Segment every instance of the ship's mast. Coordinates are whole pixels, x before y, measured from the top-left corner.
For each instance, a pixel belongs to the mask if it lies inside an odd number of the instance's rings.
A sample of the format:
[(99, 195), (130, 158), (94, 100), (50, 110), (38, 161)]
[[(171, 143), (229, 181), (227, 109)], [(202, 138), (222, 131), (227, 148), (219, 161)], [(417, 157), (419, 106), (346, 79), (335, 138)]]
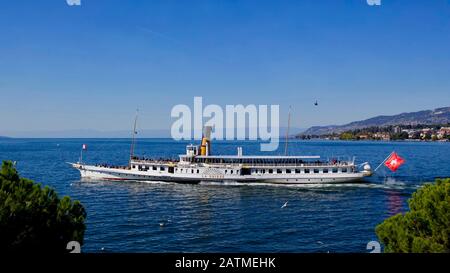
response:
[(130, 152), (129, 166), (131, 167), (131, 161), (134, 155), (135, 143), (135, 138), (137, 133), (136, 128), (137, 124), (138, 114), (139, 110), (137, 108), (136, 113), (132, 134), (132, 139), (131, 143)]
[(285, 156), (289, 155), (288, 154), (288, 141), (289, 133), (291, 118), (291, 106), (289, 106), (288, 123), (287, 131), (286, 131), (285, 148)]

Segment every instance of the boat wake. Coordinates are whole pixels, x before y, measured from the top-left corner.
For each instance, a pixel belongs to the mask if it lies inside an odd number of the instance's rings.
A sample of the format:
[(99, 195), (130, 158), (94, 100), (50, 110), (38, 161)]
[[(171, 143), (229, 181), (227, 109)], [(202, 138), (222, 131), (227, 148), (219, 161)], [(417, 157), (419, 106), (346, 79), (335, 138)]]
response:
[(200, 185), (218, 186), (227, 185), (225, 186), (246, 187), (251, 187), (255, 186), (262, 187), (260, 186), (275, 187), (291, 188), (308, 189), (317, 189), (350, 188), (363, 188), (386, 189), (397, 189), (402, 190), (411, 187), (404, 182), (391, 180), (387, 183), (366, 182), (354, 183), (332, 183), (310, 184), (289, 184), (267, 183), (253, 183), (231, 182), (216, 182), (204, 181), (200, 182)]
[[(410, 184), (392, 177), (387, 177), (381, 181), (369, 181), (354, 183), (331, 183), (309, 184), (291, 184), (269, 183), (260, 183), (256, 182), (248, 183), (233, 181), (202, 181), (197, 185), (206, 186), (214, 186), (249, 187), (273, 187), (301, 189), (332, 189), (355, 188), (391, 189), (402, 190), (411, 188), (412, 189), (416, 189), (420, 186), (416, 184)], [(94, 185), (115, 184), (119, 184), (123, 185), (128, 184), (166, 185), (172, 185), (170, 186), (178, 185), (182, 186), (186, 184), (182, 183), (161, 181), (149, 181), (141, 180), (122, 182), (98, 180), (83, 180), (74, 182), (77, 184), (80, 183)]]

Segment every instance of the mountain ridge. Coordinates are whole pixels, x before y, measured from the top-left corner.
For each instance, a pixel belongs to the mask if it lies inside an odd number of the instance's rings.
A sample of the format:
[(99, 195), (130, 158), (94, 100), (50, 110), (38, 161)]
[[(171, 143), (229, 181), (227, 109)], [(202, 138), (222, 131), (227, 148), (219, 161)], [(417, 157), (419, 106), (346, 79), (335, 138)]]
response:
[(348, 123), (343, 125), (313, 126), (308, 129), (299, 135), (324, 135), (336, 133), (341, 133), (346, 131), (365, 128), (375, 126), (382, 127), (392, 125), (415, 125), (422, 124), (426, 125), (437, 124), (443, 124), (450, 123), (450, 107), (442, 107), (431, 110), (425, 110), (413, 112), (406, 112), (395, 115), (381, 115), (367, 119)]

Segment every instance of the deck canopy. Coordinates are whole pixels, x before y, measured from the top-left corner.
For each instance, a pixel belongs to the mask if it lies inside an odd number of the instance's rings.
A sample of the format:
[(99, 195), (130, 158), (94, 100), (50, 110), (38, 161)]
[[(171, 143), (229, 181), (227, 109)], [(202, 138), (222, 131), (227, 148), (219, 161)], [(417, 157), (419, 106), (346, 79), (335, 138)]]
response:
[(307, 162), (312, 159), (319, 160), (321, 156), (241, 156), (233, 155), (229, 156), (225, 155), (221, 156), (199, 156), (191, 157), (184, 155), (180, 155), (180, 158), (185, 161), (196, 163), (211, 163), (234, 164), (300, 164), (306, 161)]

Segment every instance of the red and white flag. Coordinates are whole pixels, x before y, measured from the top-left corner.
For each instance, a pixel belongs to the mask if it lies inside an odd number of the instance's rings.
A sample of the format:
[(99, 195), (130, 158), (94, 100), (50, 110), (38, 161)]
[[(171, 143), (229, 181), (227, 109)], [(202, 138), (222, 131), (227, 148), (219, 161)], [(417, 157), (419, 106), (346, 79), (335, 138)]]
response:
[(389, 168), (390, 170), (394, 172), (403, 164), (404, 164), (405, 160), (398, 155), (397, 153), (393, 152), (385, 162), (385, 166)]
[(82, 150), (87, 150), (87, 145), (86, 144), (82, 144)]

